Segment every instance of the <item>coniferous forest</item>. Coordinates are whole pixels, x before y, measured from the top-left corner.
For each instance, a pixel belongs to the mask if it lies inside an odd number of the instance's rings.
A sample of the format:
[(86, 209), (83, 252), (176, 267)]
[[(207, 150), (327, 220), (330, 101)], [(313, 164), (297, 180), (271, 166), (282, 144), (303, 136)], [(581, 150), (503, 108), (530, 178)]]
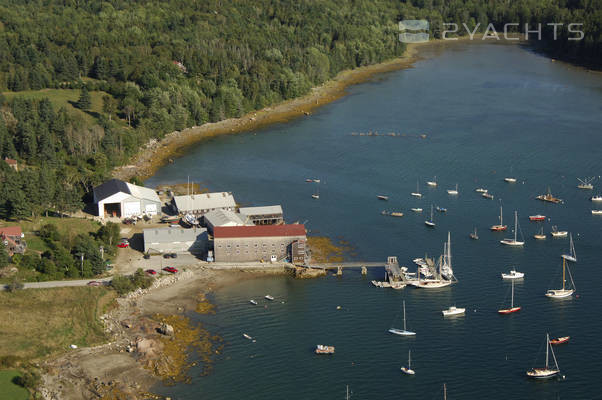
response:
[[(440, 36), (443, 22), (464, 23), (482, 32), (490, 22), (501, 32), (505, 23), (520, 23), (515, 29), (522, 30), (525, 24), (561, 22), (557, 40), (552, 40), (552, 27), (544, 25), (542, 42), (536, 47), (554, 57), (594, 67), (602, 66), (602, 0), (354, 0), (294, 1), (290, 0), (174, 1), (114, 1), (46, 0), (28, 1), (0, 0), (0, 120), (0, 156), (16, 159), (23, 168), (17, 172), (0, 162), (0, 218), (25, 218), (50, 210), (66, 212), (81, 208), (84, 193), (107, 177), (113, 167), (124, 163), (145, 143), (175, 130), (232, 117), (301, 95), (343, 70), (376, 63), (404, 54), (405, 45), (398, 41), (398, 21), (405, 19), (428, 19), (433, 37)], [(569, 41), (568, 23), (583, 23), (584, 40)], [(67, 91), (76, 92), (76, 99), (61, 102), (58, 98)]]

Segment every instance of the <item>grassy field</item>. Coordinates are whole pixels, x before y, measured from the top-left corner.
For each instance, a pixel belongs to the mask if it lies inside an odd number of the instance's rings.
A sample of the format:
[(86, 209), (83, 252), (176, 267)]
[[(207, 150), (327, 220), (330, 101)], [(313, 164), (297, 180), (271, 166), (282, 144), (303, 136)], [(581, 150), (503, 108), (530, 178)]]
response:
[(61, 234), (67, 236), (72, 241), (78, 234), (83, 233), (95, 232), (99, 229), (100, 224), (92, 220), (77, 218), (41, 217), (40, 217), (32, 221), (22, 221), (16, 222), (0, 220), (0, 227), (8, 226), (19, 225), (25, 234), (25, 240), (30, 250), (42, 252), (48, 249), (45, 243), (35, 234), (43, 225), (51, 223), (57, 226), (58, 230)]
[(20, 386), (14, 384), (12, 381), (13, 378), (20, 375), (18, 371), (14, 370), (2, 370), (0, 373), (0, 400), (26, 400), (30, 398), (28, 390)]
[(108, 93), (100, 91), (94, 91), (90, 92), (92, 105), (89, 111), (85, 112), (74, 107), (74, 105), (79, 98), (80, 93), (80, 89), (44, 89), (40, 90), (34, 91), (6, 92), (2, 94), (9, 100), (18, 96), (28, 98), (38, 99), (47, 98), (51, 101), (57, 110), (62, 107), (65, 107), (70, 113), (82, 115), (90, 123), (95, 122), (95, 117), (102, 112), (102, 97)]
[(70, 345), (89, 346), (104, 342), (106, 338), (98, 316), (103, 314), (113, 302), (116, 292), (100, 287), (73, 287), (67, 288), (23, 290), (12, 293), (0, 292), (0, 313), (2, 320), (0, 327), (0, 356), (14, 355), (24, 360), (34, 360), (50, 355), (68, 351)]

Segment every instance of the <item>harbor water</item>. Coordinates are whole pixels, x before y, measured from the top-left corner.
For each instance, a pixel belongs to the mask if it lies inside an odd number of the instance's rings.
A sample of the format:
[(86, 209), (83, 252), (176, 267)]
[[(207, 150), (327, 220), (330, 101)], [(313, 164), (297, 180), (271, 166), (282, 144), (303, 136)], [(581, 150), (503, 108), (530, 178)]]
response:
[[(602, 399), (598, 386), (602, 362), (597, 343), (602, 324), (600, 317), (602, 272), (602, 216), (592, 215), (591, 210), (602, 207), (588, 200), (602, 189), (602, 75), (550, 60), (517, 45), (459, 43), (431, 49), (410, 69), (389, 73), (348, 89), (349, 95), (318, 109), (312, 115), (249, 133), (214, 138), (190, 148), (188, 153), (158, 171), (145, 185), (192, 181), (213, 191), (232, 191), (241, 206), (282, 204), (287, 222), (305, 222), (310, 234), (349, 242), (348, 260), (383, 261), (392, 254), (412, 270), (414, 257), (441, 255), (447, 235), (451, 231), (452, 260), (458, 284), (437, 290), (375, 288), (369, 280), (383, 278), (384, 269), (370, 269), (366, 278), (357, 270), (345, 270), (343, 275), (303, 281), (281, 276), (246, 280), (213, 293), (217, 315), (191, 317), (224, 338), (225, 345), (210, 375), (200, 377), (201, 367), (191, 368), (192, 383), (154, 389), (175, 399), (326, 399), (344, 399), (347, 384), (354, 399), (443, 399), (443, 382), (449, 399)], [(578, 294), (564, 301), (545, 298), (546, 289), (561, 287), (562, 267), (560, 255), (569, 250), (568, 238), (554, 240), (549, 234), (553, 226), (572, 233), (579, 263), (569, 263)], [(545, 332), (552, 337), (571, 335), (570, 343), (554, 348), (564, 380), (528, 381), (525, 371), (545, 363)], [(515, 284), (515, 304), (523, 307), (519, 313), (502, 316), (496, 310), (510, 306), (510, 285), (499, 276), (513, 267), (527, 275)], [(513, 214), (516, 209), (525, 247), (503, 247), (498, 241), (513, 236)], [(418, 333), (414, 338), (387, 334), (388, 328), (402, 324), (401, 305), (406, 302), (408, 329)], [(466, 316), (444, 318), (440, 311), (452, 305), (466, 308)], [(434, 214), (435, 229), (424, 226), (432, 205), (447, 208), (448, 212)], [(501, 204), (508, 232), (490, 232), (488, 227), (497, 223)], [(337, 353), (320, 357), (312, 352), (317, 344), (334, 345)], [(563, 204), (544, 203), (534, 199), (549, 189)], [(578, 178), (595, 177), (593, 191), (577, 189)], [(415, 376), (401, 374), (410, 348)], [(489, 200), (474, 192), (476, 187), (486, 187), (495, 199)], [(543, 242), (532, 238), (542, 225), (548, 236)], [(404, 212), (402, 219), (380, 215), (383, 210)], [(529, 222), (528, 215), (546, 214), (545, 223)], [(411, 197), (418, 180), (422, 198)], [(514, 185), (503, 181), (508, 175), (518, 179)], [(480, 240), (468, 238), (476, 226)], [(437, 188), (425, 186), (436, 175)], [(319, 184), (305, 182), (306, 177), (321, 179)], [(458, 184), (458, 196), (446, 194)], [(243, 332), (255, 337), (256, 343), (242, 337)], [(389, 195), (389, 201), (379, 201), (376, 195)], [(412, 213), (411, 207), (422, 207), (422, 214)], [(274, 302), (262, 299), (268, 293), (275, 297)], [(311, 198), (319, 186), (320, 199)]]

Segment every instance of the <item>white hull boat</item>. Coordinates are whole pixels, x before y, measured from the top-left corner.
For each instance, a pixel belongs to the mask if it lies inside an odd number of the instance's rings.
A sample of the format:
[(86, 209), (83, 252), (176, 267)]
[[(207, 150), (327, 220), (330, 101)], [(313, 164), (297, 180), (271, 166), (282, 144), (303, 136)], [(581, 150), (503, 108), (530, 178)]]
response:
[[(523, 241), (518, 241), (517, 239), (518, 223), (517, 213), (515, 210), (515, 222), (514, 233), (514, 237), (513, 239), (509, 239), (507, 238), (500, 241), (500, 243), (505, 245), (512, 246), (523, 246), (525, 242)], [(522, 237), (522, 232), (521, 235)]]
[(509, 183), (516, 183), (517, 179), (512, 177), (505, 177), (504, 180), (505, 181)]
[(403, 329), (395, 328), (391, 328), (387, 331), (390, 333), (401, 336), (413, 336), (417, 334), (414, 332), (408, 331), (406, 327), (406, 320), (405, 305), (405, 301), (403, 301)]
[(264, 298), (270, 301), (273, 301), (274, 299), (274, 297), (268, 294), (269, 295), (264, 296)]
[(421, 208), (411, 208), (411, 211), (418, 213), (422, 212), (424, 210)]
[[(575, 287), (570, 270), (566, 265), (566, 259), (563, 258), (563, 266), (562, 285), (562, 289), (551, 289), (546, 292), (546, 296), (550, 298), (560, 299), (570, 297), (575, 292)], [(570, 284), (568, 288), (567, 287), (566, 270), (568, 269), (568, 273), (570, 280)]]
[(408, 375), (415, 375), (415, 371), (411, 369), (411, 350), (409, 350), (408, 353), (408, 366), (406, 367), (401, 367), (400, 370), (404, 373)]
[(426, 182), (428, 186), (435, 187), (438, 185), (436, 179), (436, 175), (433, 180), (434, 181), (428, 181)]
[(524, 273), (516, 271), (517, 270), (513, 269), (508, 273), (502, 273), (501, 275), (502, 279), (520, 279), (524, 278)]
[(574, 243), (572, 238), (572, 234), (570, 234), (569, 237), (570, 238), (569, 253), (567, 254), (562, 254), (561, 257), (568, 261), (576, 263), (577, 262), (576, 251), (575, 253)]
[(478, 188), (474, 190), (477, 192), (482, 193), (487, 193), (488, 191), (488, 189), (482, 188)]
[(459, 191), (458, 193), (458, 185), (457, 183), (455, 189), (451, 189), (447, 190), (447, 193), (450, 195), (458, 195)]
[(596, 195), (598, 196), (593, 196), (591, 199), (591, 201), (602, 201), (602, 195)]
[(602, 210), (591, 210), (592, 215), (602, 215)]
[[(549, 338), (549, 334), (546, 334), (546, 360), (545, 367), (541, 368), (533, 368), (526, 372), (527, 376), (531, 378), (538, 379), (548, 379), (553, 377), (559, 374), (560, 372), (556, 358), (553, 350), (551, 346)], [(554, 366), (549, 366), (549, 352), (553, 353), (552, 354), (552, 358), (554, 362)]]
[(465, 314), (465, 308), (458, 308), (454, 306), (452, 306), (447, 309), (442, 311), (443, 316), (450, 316), (461, 315)]

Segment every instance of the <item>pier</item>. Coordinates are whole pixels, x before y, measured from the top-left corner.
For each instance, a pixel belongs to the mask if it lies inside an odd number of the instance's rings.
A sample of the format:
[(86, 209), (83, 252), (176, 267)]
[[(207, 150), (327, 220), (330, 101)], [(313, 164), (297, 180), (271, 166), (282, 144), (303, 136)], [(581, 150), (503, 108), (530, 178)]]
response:
[(389, 278), (389, 280), (398, 281), (404, 281), (404, 276), (398, 263), (396, 256), (389, 256), (386, 262), (356, 261), (332, 263), (320, 263), (310, 264), (306, 267), (311, 268), (327, 270), (337, 270), (337, 275), (342, 275), (344, 268), (361, 268), (362, 275), (366, 275), (368, 268), (385, 268)]

